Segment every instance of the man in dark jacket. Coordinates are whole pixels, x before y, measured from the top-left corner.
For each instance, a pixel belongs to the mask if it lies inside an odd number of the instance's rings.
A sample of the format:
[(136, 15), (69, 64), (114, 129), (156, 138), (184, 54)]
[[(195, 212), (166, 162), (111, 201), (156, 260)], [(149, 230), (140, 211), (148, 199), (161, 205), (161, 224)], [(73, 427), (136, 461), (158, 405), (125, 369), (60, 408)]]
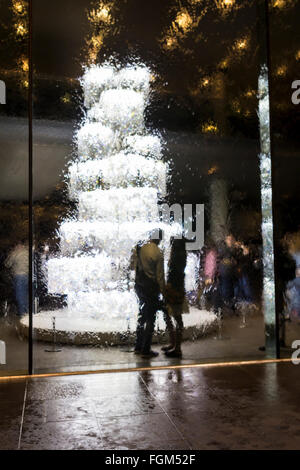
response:
[(164, 273), (164, 260), (162, 251), (158, 247), (160, 239), (151, 239), (150, 241), (138, 245), (133, 253), (131, 268), (136, 270), (135, 286), (135, 290), (139, 300), (139, 312), (137, 325), (136, 338), (135, 353), (140, 354), (145, 358), (149, 358), (157, 356), (157, 352), (151, 350), (152, 338), (156, 316), (156, 313), (159, 309), (161, 303), (160, 299), (160, 295), (164, 293), (165, 284)]

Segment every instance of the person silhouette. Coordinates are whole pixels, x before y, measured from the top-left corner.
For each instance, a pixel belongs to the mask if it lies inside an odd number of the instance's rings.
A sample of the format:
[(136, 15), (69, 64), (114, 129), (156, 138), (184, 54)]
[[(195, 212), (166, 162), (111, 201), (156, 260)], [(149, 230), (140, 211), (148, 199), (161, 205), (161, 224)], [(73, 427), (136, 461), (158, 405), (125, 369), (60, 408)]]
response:
[(156, 357), (158, 352), (151, 350), (152, 339), (156, 315), (161, 306), (160, 296), (163, 295), (165, 287), (164, 270), (164, 259), (163, 254), (158, 246), (160, 242), (160, 238), (150, 238), (148, 241), (139, 243), (136, 247), (133, 254), (135, 270), (135, 289), (139, 302), (139, 311), (137, 325), (136, 336), (135, 353), (140, 355), (144, 358)]

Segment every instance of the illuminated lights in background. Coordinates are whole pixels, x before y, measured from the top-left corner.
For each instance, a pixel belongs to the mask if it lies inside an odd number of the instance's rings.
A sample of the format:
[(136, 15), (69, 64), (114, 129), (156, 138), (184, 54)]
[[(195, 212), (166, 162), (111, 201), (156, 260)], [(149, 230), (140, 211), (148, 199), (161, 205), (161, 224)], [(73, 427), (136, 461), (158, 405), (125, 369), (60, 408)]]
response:
[(87, 58), (87, 63), (92, 64), (96, 62), (99, 54), (103, 46), (105, 38), (111, 29), (114, 24), (114, 19), (112, 13), (112, 9), (113, 3), (108, 1), (107, 2), (99, 1), (101, 2), (96, 1), (98, 2), (94, 2), (94, 7), (88, 12), (87, 17), (89, 22), (91, 26), (91, 32), (89, 36), (86, 40)]
[(218, 68), (223, 71), (227, 69), (228, 69), (230, 63), (230, 59), (228, 58), (226, 58), (222, 60), (219, 64)]
[(179, 12), (176, 18), (175, 23), (185, 32), (189, 30), (192, 26), (193, 24), (193, 20), (187, 11), (183, 10), (184, 11)]
[(284, 65), (279, 66), (276, 70), (275, 72), (278, 77), (283, 77), (287, 74), (288, 68), (286, 64), (282, 64)]
[(163, 47), (166, 49), (173, 49), (175, 48), (177, 44), (177, 40), (174, 38), (170, 36), (171, 37), (166, 37), (164, 41)]
[(71, 103), (71, 97), (69, 93), (65, 93), (64, 96), (61, 97), (61, 101), (65, 104), (67, 104)]
[(13, 0), (12, 3), (12, 7), (15, 13), (18, 14), (23, 14), (25, 10), (24, 2), (23, 2), (19, 0)]
[(271, 6), (276, 9), (282, 9), (292, 7), (295, 5), (295, 0), (271, 0)]
[(88, 47), (89, 51), (88, 56), (89, 54), (89, 61), (93, 64), (96, 60), (99, 52), (103, 44), (103, 36), (100, 34), (96, 36), (92, 36), (87, 42)]
[(236, 1), (234, 0), (215, 0), (216, 5), (221, 14), (225, 15), (231, 12), (236, 5)]
[(212, 175), (218, 172), (219, 168), (218, 165), (215, 165), (210, 168), (209, 169), (207, 173), (209, 174), (207, 175)]
[(26, 54), (28, 35), (29, 31), (28, 24), (28, 1), (22, 0), (13, 0), (11, 4), (11, 8), (13, 16), (13, 26), (15, 33), (15, 39), (17, 42), (17, 46), (22, 52), (19, 57), (16, 61), (17, 70), (20, 75), (20, 80), (18, 81), (18, 85), (26, 90), (29, 85), (28, 75), (29, 69), (29, 63), (28, 58), (24, 55)]
[(21, 68), (24, 72), (28, 72), (29, 70), (29, 63), (28, 58), (22, 57), (19, 62), (19, 64)]
[[(162, 38), (158, 41), (161, 43), (161, 47), (167, 51), (173, 51), (175, 48), (182, 47), (181, 42), (191, 33), (196, 29), (199, 24), (201, 20), (205, 15), (208, 9), (207, 7), (203, 6), (202, 10), (197, 12), (197, 14), (189, 12), (186, 8), (181, 8), (177, 13), (175, 17), (171, 22), (170, 26), (164, 31)], [(203, 34), (199, 34), (197, 40), (201, 39)], [(182, 50), (188, 52), (184, 47)]]
[(202, 132), (206, 134), (217, 134), (218, 132), (218, 128), (217, 124), (211, 121), (207, 121), (209, 122), (203, 124), (201, 128)]
[(241, 107), (240, 102), (236, 99), (234, 99), (231, 103), (231, 107), (233, 110), (235, 112), (239, 114), (241, 113)]
[(110, 10), (108, 7), (104, 6), (98, 8), (100, 9), (92, 9), (90, 13), (88, 14), (88, 18), (91, 23), (107, 22), (111, 21), (110, 20)]
[(249, 38), (245, 37), (245, 38), (238, 39), (234, 44), (233, 49), (235, 51), (241, 53), (245, 51), (248, 47), (249, 43)]
[(244, 95), (245, 97), (250, 98), (256, 97), (257, 92), (255, 91), (257, 90), (250, 89), (248, 90), (244, 93)]
[(28, 32), (28, 30), (25, 24), (23, 23), (18, 23), (15, 25), (16, 33), (17, 35), (21, 36), (25, 36)]
[(207, 87), (210, 83), (210, 79), (207, 77), (206, 77), (202, 79), (201, 84), (203, 87)]
[(12, 4), (12, 9), (14, 17), (14, 26), (16, 33), (17, 36), (21, 36), (22, 37), (27, 35), (28, 33), (28, 21), (27, 17), (28, 11), (28, 2), (26, 1), (19, 0), (17, 1), (13, 1)]

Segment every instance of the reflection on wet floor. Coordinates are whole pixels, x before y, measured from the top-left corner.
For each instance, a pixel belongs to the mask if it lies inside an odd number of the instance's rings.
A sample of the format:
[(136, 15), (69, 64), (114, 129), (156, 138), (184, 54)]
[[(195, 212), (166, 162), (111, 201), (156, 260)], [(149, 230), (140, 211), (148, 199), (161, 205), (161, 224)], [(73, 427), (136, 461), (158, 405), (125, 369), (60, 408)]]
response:
[(210, 368), (98, 374), (22, 380), (0, 381), (0, 417), (0, 449), (131, 449), (175, 450), (180, 449), (300, 449), (299, 407), (298, 403), (299, 369), (290, 363), (241, 366), (215, 367)]
[[(264, 344), (264, 330), (263, 317), (257, 314), (246, 319), (246, 326), (242, 317), (226, 317), (223, 322), (222, 329), (222, 339), (218, 339), (218, 331), (216, 330), (206, 337), (193, 341), (184, 341), (182, 346), (183, 356), (182, 360), (167, 358), (161, 350), (161, 344), (154, 344), (152, 348), (160, 353), (158, 357), (150, 360), (143, 359), (139, 356), (134, 355), (132, 345), (125, 345), (121, 347), (90, 347), (61, 345), (62, 351), (55, 354), (46, 352), (50, 345), (39, 341), (34, 343), (34, 364), (35, 372), (39, 373), (46, 372), (83, 370), (87, 369), (94, 370), (114, 368), (120, 368), (137, 367), (153, 365), (164, 365), (185, 364), (220, 361), (256, 359), (264, 359), (266, 354), (258, 349)], [(22, 340), (13, 326), (2, 320), (0, 328), (2, 338), (7, 344), (7, 366), (0, 366), (0, 374), (4, 375), (8, 370), (25, 372), (27, 368), (28, 346), (27, 340)]]

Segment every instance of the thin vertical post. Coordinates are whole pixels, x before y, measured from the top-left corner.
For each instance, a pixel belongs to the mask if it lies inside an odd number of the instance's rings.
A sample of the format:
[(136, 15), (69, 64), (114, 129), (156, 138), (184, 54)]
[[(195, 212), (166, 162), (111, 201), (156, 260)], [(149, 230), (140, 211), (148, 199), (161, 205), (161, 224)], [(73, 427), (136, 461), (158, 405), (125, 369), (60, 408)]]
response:
[(260, 43), (261, 55), (258, 85), (259, 108), (258, 112), (259, 118), (260, 140), (260, 164), (261, 186), (262, 228), (263, 256), (263, 298), (265, 325), (265, 344), (267, 355), (279, 357), (278, 324), (278, 316), (276, 306), (276, 290), (274, 256), (274, 219), (273, 180), (274, 182), (272, 167), (272, 131), (270, 103), (270, 49), (269, 10), (268, 0), (259, 0), (259, 9)]
[[(271, 182), (273, 190), (272, 204), (273, 220), (273, 225), (276, 216), (275, 212), (274, 191), (275, 186), (274, 169), (274, 159), (273, 151), (274, 147), (273, 143), (272, 120), (271, 104), (272, 102), (272, 90), (271, 71), (272, 69), (270, 35), (271, 37), (270, 26), (270, 13), (269, 0), (264, 0), (265, 18), (266, 31), (265, 35), (266, 39), (266, 56), (268, 73), (269, 91), (269, 97), (270, 107), (269, 111), (270, 133), (270, 152), (272, 172), (271, 173)], [(280, 312), (278, 308), (280, 304), (279, 299), (279, 295), (277, 278), (276, 265), (276, 251), (275, 234), (273, 229), (273, 239), (274, 261), (274, 276), (275, 298), (275, 317), (276, 323), (275, 328), (276, 350), (276, 358), (280, 359), (280, 346), (279, 331), (280, 325), (279, 318)]]
[(33, 375), (33, 277), (34, 273), (33, 256), (33, 131), (32, 127), (33, 111), (33, 103), (32, 99), (33, 95), (33, 71), (32, 48), (32, 36), (33, 0), (29, 0), (29, 8), (28, 12), (29, 18), (28, 58), (29, 64), (29, 81), (28, 104), (28, 125), (29, 129), (28, 142), (28, 153), (29, 157), (28, 166), (28, 210), (29, 232), (29, 291), (28, 295), (29, 313), (28, 356), (28, 371), (29, 375)]

